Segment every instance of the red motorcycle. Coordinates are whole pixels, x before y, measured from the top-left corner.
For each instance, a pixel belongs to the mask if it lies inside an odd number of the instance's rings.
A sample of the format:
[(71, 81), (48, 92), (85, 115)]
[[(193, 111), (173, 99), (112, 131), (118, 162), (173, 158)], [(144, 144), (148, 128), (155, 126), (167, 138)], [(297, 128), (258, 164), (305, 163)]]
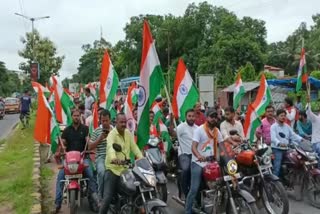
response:
[(63, 166), (59, 167), (60, 169), (64, 169), (65, 175), (65, 180), (60, 181), (64, 183), (63, 192), (64, 199), (66, 200), (67, 204), (70, 209), (70, 214), (74, 214), (77, 213), (77, 209), (81, 206), (81, 199), (87, 197), (90, 208), (92, 211), (97, 212), (99, 208), (92, 197), (92, 193), (88, 187), (89, 178), (83, 178), (84, 171), (86, 167), (91, 167), (85, 164), (84, 160), (87, 155), (92, 154), (92, 152), (84, 152), (80, 153), (79, 151), (70, 151), (63, 155), (65, 158)]
[(299, 146), (295, 145), (290, 148), (286, 153), (282, 162), (282, 165), (280, 177), (287, 188), (295, 191), (295, 195), (297, 199), (301, 199), (305, 196), (311, 205), (320, 208), (320, 170), (317, 168), (318, 164), (318, 157), (316, 153), (314, 153), (310, 145), (301, 142)]

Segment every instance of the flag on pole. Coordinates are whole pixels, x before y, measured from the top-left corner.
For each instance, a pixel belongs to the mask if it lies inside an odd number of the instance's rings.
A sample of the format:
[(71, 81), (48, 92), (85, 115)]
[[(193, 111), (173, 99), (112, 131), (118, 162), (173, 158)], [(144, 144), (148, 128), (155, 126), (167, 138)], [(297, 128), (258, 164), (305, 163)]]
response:
[(176, 72), (176, 76), (174, 84), (174, 89), (172, 103), (173, 115), (174, 113), (175, 118), (180, 118), (182, 122), (183, 121), (185, 120), (185, 112), (189, 109), (193, 108), (193, 107), (199, 99), (199, 95), (198, 91), (193, 82), (192, 78), (189, 73), (185, 65), (184, 61), (180, 58), (178, 64)]
[(89, 130), (90, 136), (97, 127), (98, 129), (99, 123), (98, 107), (98, 106), (97, 102), (95, 102), (93, 106), (93, 116), (92, 114), (93, 118), (91, 122), (90, 123)]
[(39, 91), (39, 89), (40, 87), (42, 91), (45, 96), (45, 97), (49, 97), (50, 93), (50, 91), (48, 87), (45, 87), (40, 84), (36, 82), (32, 82), (32, 85), (34, 90), (38, 95)]
[(149, 110), (153, 101), (160, 92), (164, 81), (160, 64), (156, 50), (155, 43), (150, 30), (148, 22), (145, 19), (143, 29), (142, 55), (141, 59), (140, 80), (138, 101), (138, 134), (137, 132), (138, 140), (138, 145), (140, 149), (145, 146), (149, 138), (149, 133), (145, 130), (149, 130), (150, 126), (149, 115)]
[(102, 62), (100, 80), (100, 107), (107, 109), (109, 109), (113, 103), (113, 101), (116, 95), (119, 83), (119, 79), (117, 74), (113, 66), (108, 53), (109, 52), (105, 51)]
[(305, 54), (305, 50), (306, 49), (302, 48), (301, 53), (299, 66), (297, 80), (296, 89), (297, 93), (301, 88), (302, 86), (302, 83), (306, 83), (307, 79), (307, 72), (306, 63)]
[(57, 121), (62, 124), (67, 125), (71, 125), (72, 123), (71, 110), (75, 106), (72, 99), (65, 91), (61, 85), (58, 81), (56, 76), (51, 76), (50, 80), (52, 84), (54, 92), (55, 112)]
[(158, 123), (159, 119), (163, 118), (163, 114), (160, 107), (164, 101), (158, 102), (154, 101), (151, 107), (151, 109), (154, 113), (154, 116), (153, 123), (156, 124)]
[(245, 95), (245, 91), (244, 87), (242, 83), (240, 71), (237, 76), (237, 81), (236, 79), (233, 95), (233, 107), (236, 111), (240, 105), (242, 97)]
[(133, 111), (135, 107), (134, 108), (133, 98), (137, 96), (135, 93), (136, 91), (137, 86), (136, 82), (134, 82), (129, 86), (127, 95), (124, 106), (124, 113), (126, 114), (127, 122), (127, 127), (132, 134), (134, 134), (134, 132), (136, 129), (136, 120), (135, 120), (133, 115)]
[(259, 125), (260, 117), (261, 116), (265, 113), (265, 109), (270, 103), (272, 99), (271, 94), (271, 92), (269, 88), (265, 77), (262, 73), (260, 81), (260, 85), (256, 98), (254, 102), (247, 107), (249, 107), (245, 118), (244, 129), (245, 138), (250, 139), (250, 142), (253, 142), (254, 138), (254, 133), (256, 129)]
[(54, 154), (55, 153), (58, 145), (58, 138), (60, 134), (60, 130), (58, 125), (57, 125), (55, 117), (53, 112), (42, 90), (42, 85), (36, 82), (32, 82), (32, 84), (33, 88), (37, 91), (38, 95), (38, 106), (36, 119), (34, 133), (34, 139), (41, 143), (46, 143), (51, 144), (51, 150)]

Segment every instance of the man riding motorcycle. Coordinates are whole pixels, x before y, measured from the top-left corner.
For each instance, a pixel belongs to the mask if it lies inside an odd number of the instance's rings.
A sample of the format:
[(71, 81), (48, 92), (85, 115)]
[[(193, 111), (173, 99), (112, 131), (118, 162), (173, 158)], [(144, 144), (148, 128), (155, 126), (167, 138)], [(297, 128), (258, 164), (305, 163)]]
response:
[(272, 105), (268, 105), (265, 109), (265, 118), (262, 119), (261, 124), (262, 122), (261, 126), (257, 128), (256, 132), (256, 136), (259, 140), (262, 137), (264, 143), (265, 143), (270, 146), (271, 142), (271, 138), (270, 131), (271, 125), (275, 123), (276, 121), (274, 117), (274, 112), (275, 110), (273, 106)]
[[(137, 158), (142, 158), (143, 156), (137, 145), (134, 143), (132, 135), (128, 129), (126, 129), (127, 122), (126, 117), (124, 113), (119, 113), (116, 117), (116, 126), (109, 134), (107, 138), (107, 151), (105, 164), (106, 168), (104, 179), (104, 187), (103, 202), (100, 208), (99, 214), (104, 214), (108, 212), (110, 204), (113, 198), (117, 193), (120, 180), (120, 175), (126, 168), (120, 164), (125, 160), (130, 158), (131, 151)], [(119, 144), (122, 148), (123, 153), (117, 153), (113, 148), (113, 144)]]
[[(62, 142), (62, 146), (66, 152), (73, 151), (78, 151), (83, 152), (86, 148), (86, 142), (88, 142), (88, 133), (89, 131), (87, 126), (81, 124), (80, 119), (80, 112), (78, 109), (74, 109), (71, 114), (73, 120), (72, 125), (65, 128), (62, 134), (61, 138)], [(62, 181), (65, 177), (64, 169), (60, 169), (57, 177), (56, 188), (56, 198), (55, 196), (56, 214), (60, 211), (63, 198), (63, 192), (62, 194), (63, 186)], [(92, 169), (89, 167), (87, 167), (84, 172), (85, 172), (85, 176), (89, 178), (89, 181), (88, 185), (92, 193), (92, 197), (98, 205), (97, 189), (97, 185), (96, 185)], [(87, 157), (84, 161), (85, 165), (89, 165), (90, 161)], [(56, 154), (57, 157), (60, 154)]]
[(277, 117), (277, 122), (272, 125), (271, 128), (271, 145), (274, 156), (273, 169), (273, 174), (279, 177), (283, 156), (288, 148), (289, 144), (303, 141), (304, 139), (295, 133), (291, 127), (287, 124), (286, 123), (286, 111), (283, 109), (278, 109), (276, 113)]
[(203, 167), (207, 164), (205, 156), (211, 156), (215, 154), (217, 149), (217, 145), (223, 141), (222, 135), (216, 126), (218, 121), (218, 115), (215, 110), (209, 109), (207, 113), (206, 123), (197, 128), (194, 132), (193, 138), (192, 149), (191, 177), (191, 184), (189, 192), (186, 200), (185, 213), (190, 214), (192, 213), (192, 206), (195, 198), (198, 192), (202, 179), (202, 173)]

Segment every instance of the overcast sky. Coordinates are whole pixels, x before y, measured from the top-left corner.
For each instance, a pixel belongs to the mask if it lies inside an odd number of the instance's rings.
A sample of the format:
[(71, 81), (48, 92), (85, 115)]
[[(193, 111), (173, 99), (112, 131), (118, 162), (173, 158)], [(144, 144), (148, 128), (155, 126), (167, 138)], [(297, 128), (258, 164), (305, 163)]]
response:
[[(17, 51), (23, 48), (20, 37), (24, 35), (26, 31), (31, 31), (31, 22), (14, 15), (15, 12), (22, 13), (28, 16), (32, 16), (36, 17), (49, 15), (50, 19), (41, 20), (35, 23), (35, 28), (40, 31), (42, 36), (48, 36), (56, 45), (58, 49), (58, 53), (66, 57), (60, 72), (61, 78), (68, 77), (77, 72), (78, 61), (82, 53), (81, 48), (82, 44), (92, 43), (95, 39), (99, 39), (100, 35), (100, 26), (102, 26), (104, 37), (113, 44), (125, 37), (123, 29), (131, 16), (142, 14), (157, 14), (162, 15), (170, 13), (174, 15), (178, 16), (183, 14), (188, 4), (192, 2), (202, 2), (198, 0), (87, 0), (0, 0), (1, 4), (0, 11), (0, 22), (1, 30), (0, 45), (0, 61), (4, 61), (8, 69), (18, 70), (18, 65), (23, 59), (18, 56)], [(212, 4), (225, 7), (230, 10), (236, 13), (238, 17), (249, 16), (266, 21), (266, 27), (268, 32), (267, 39), (268, 42), (283, 40), (297, 28), (302, 21), (307, 22), (308, 26), (312, 24), (311, 16), (320, 12), (320, 0), (307, 0), (303, 1), (299, 0), (207, 0)]]

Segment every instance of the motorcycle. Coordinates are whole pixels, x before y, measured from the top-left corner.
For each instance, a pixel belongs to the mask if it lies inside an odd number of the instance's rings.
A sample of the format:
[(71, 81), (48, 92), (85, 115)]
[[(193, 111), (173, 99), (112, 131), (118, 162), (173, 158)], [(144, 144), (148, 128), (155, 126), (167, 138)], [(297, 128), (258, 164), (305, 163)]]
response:
[(239, 166), (239, 170), (242, 174), (243, 177), (241, 182), (248, 191), (255, 197), (257, 201), (262, 201), (265, 209), (270, 214), (289, 214), (289, 204), (288, 197), (284, 188), (278, 177), (272, 174), (272, 167), (270, 154), (271, 150), (266, 144), (262, 141), (254, 147), (249, 146), (248, 142), (242, 141), (244, 142), (234, 149), (236, 153), (236, 160)]
[[(128, 167), (120, 176), (119, 194), (115, 196), (112, 202), (108, 213), (117, 214), (136, 213), (140, 213), (141, 209), (145, 211), (145, 213), (154, 213), (167, 214), (167, 204), (161, 200), (156, 197), (156, 188), (157, 182), (155, 172), (152, 167), (150, 163), (146, 158), (141, 158), (143, 159), (136, 160), (134, 165), (127, 159), (120, 164)], [(121, 152), (125, 156), (120, 145), (116, 144), (113, 144), (113, 147), (116, 152)]]
[[(201, 199), (199, 208), (193, 207), (193, 212), (198, 213), (205, 213), (216, 214), (221, 213), (234, 214), (243, 213), (258, 214), (259, 212), (257, 208), (255, 199), (251, 194), (240, 186), (238, 181), (241, 177), (238, 172), (238, 166), (235, 160), (231, 158), (227, 158), (225, 155), (221, 157), (216, 159), (212, 156), (206, 157), (207, 165), (203, 169), (203, 178), (205, 186), (204, 188), (200, 190)], [(186, 203), (179, 198), (175, 196), (171, 197), (178, 203), (184, 207)], [(225, 143), (220, 143), (219, 147), (223, 144)]]
[(162, 153), (159, 148), (159, 144), (162, 143), (159, 139), (159, 138), (152, 136), (151, 135), (146, 146), (144, 149), (144, 153), (146, 158), (150, 163), (154, 169), (157, 181), (157, 189), (159, 194), (162, 201), (167, 202), (167, 194), (168, 196), (167, 189), (167, 179), (165, 175), (164, 171), (166, 171), (166, 161), (165, 154)]
[(96, 212), (98, 211), (98, 207), (93, 198), (90, 190), (88, 187), (88, 183), (89, 179), (83, 177), (84, 171), (86, 167), (91, 167), (88, 165), (84, 164), (84, 160), (86, 156), (93, 152), (87, 152), (71, 151), (61, 155), (66, 158), (63, 165), (58, 168), (60, 169), (64, 169), (65, 175), (65, 180), (62, 180), (63, 186), (63, 196), (65, 201), (66, 201), (70, 211), (69, 214), (73, 214), (77, 213), (77, 209), (81, 207), (81, 199), (87, 197), (89, 206), (92, 211)]
[(317, 155), (312, 149), (311, 145), (308, 143), (301, 143), (298, 145), (292, 145), (291, 148), (287, 150), (282, 161), (280, 177), (283, 181), (284, 186), (288, 189), (294, 190), (294, 192), (296, 199), (301, 200), (306, 196), (307, 199), (310, 204), (315, 207), (320, 208), (320, 169), (318, 169), (318, 161), (319, 157)]

